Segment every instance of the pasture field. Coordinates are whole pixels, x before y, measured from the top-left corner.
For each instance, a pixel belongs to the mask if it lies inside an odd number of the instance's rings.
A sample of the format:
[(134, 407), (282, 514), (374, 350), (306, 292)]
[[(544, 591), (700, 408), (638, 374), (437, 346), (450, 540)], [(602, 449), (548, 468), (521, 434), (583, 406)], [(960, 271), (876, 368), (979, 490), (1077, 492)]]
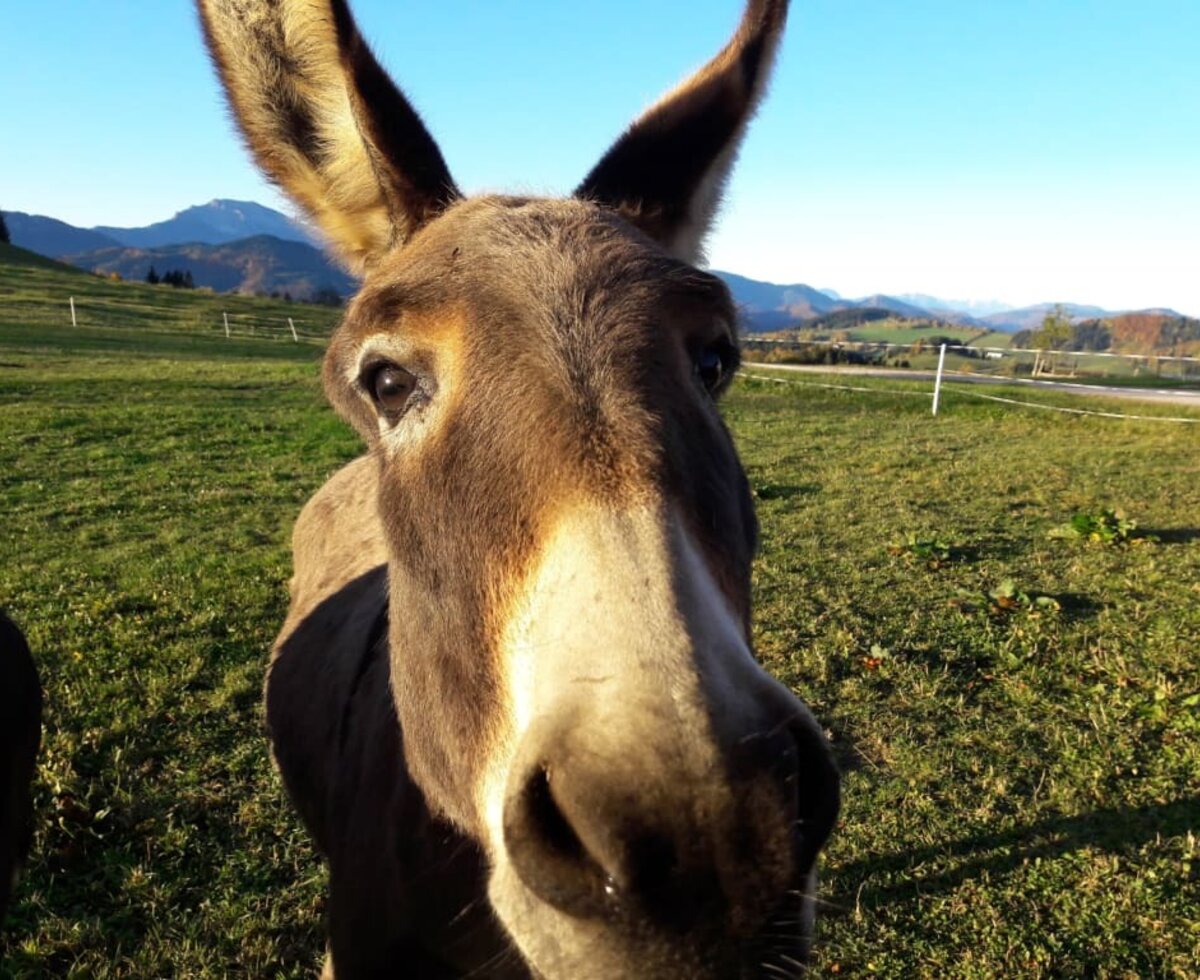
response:
[[(1193, 977), (1200, 958), (1200, 519), (1200, 427), (1075, 417), (948, 397), (941, 418), (929, 418), (927, 399), (741, 380), (725, 405), (758, 499), (763, 544), (755, 569), (757, 646), (764, 661), (807, 699), (830, 732), (845, 770), (843, 814), (824, 862), (815, 977)], [(36, 795), (41, 818), (31, 863), (0, 945), (0, 973), (17, 977), (312, 976), (320, 961), (323, 871), (269, 764), (259, 704), (267, 650), (285, 610), (289, 527), (305, 498), (360, 447), (320, 398), (316, 346), (133, 330), (33, 326), (3, 308), (0, 320), (0, 601), (24, 628), (39, 659), (48, 705)], [(1132, 538), (1105, 543), (1048, 536), (1076, 513), (1119, 507), (1141, 523)], [(903, 386), (903, 382), (854, 381), (865, 388)]]
[[(956, 326), (949, 324), (909, 325), (909, 321), (882, 320), (844, 328), (824, 327), (809, 328), (803, 327), (773, 333), (768, 336), (784, 338), (801, 342), (828, 343), (833, 336), (854, 342), (881, 342), (897, 344), (915, 344), (919, 339), (927, 342), (937, 337), (957, 339), (969, 344), (978, 344), (982, 336), (992, 337), (977, 328)], [(754, 339), (752, 333), (748, 339)]]
[(848, 332), (850, 341), (881, 342), (897, 344), (912, 344), (920, 340), (928, 341), (936, 337), (950, 338), (970, 342), (980, 337), (980, 329), (947, 325), (938, 325), (917, 327), (893, 325), (886, 321), (851, 328)]
[(983, 348), (997, 348), (1006, 349), (1012, 346), (1012, 334), (1004, 331), (992, 331), (977, 337), (973, 340), (969, 342), (968, 346)]

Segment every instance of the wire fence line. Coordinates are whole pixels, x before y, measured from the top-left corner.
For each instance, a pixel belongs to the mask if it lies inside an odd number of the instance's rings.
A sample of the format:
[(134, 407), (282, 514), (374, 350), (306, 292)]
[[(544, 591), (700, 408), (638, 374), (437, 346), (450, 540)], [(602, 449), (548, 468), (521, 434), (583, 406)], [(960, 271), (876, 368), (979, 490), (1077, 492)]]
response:
[(17, 296), (5, 298), (4, 311), (5, 319), (34, 326), (47, 325), (83, 328), (160, 331), (207, 335), (232, 341), (241, 339), (274, 340), (313, 344), (327, 343), (342, 314), (340, 308), (315, 305), (303, 305), (236, 295), (207, 294), (201, 291), (167, 289), (161, 296), (137, 296), (111, 295), (104, 292), (69, 295), (49, 304), (42, 298)]
[(804, 382), (791, 379), (752, 374), (742, 370), (741, 376), (753, 380), (763, 381), (786, 385), (797, 385), (827, 389), (874, 393), (883, 393), (932, 399), (932, 392), (918, 391), (907, 389), (897, 389), (874, 386), (869, 387), (816, 382)]
[[(326, 344), (342, 313), (334, 308), (312, 307), (321, 314), (319, 320), (296, 319), (294, 305), (277, 311), (247, 310), (245, 304), (257, 302), (247, 297), (201, 296), (210, 302), (200, 304), (167, 293), (167, 302), (155, 303), (91, 296), (67, 297), (67, 310), (47, 317), (50, 311), (44, 301), (36, 305), (39, 313), (34, 322), (63, 322), (63, 312), (73, 327), (157, 328), (187, 332), (197, 331), (232, 341), (242, 339), (290, 341), (294, 343)], [(945, 372), (940, 360), (934, 391), (817, 382), (742, 372), (745, 378), (779, 384), (932, 399), (935, 414), (940, 389), (985, 400), (1069, 414), (1141, 421), (1200, 424), (1200, 418), (1135, 414), (1072, 408), (990, 395), (960, 384), (947, 388), (956, 373), (960, 376), (973, 372)], [(912, 350), (917, 343), (863, 342), (826, 343), (822, 346)], [(1097, 386), (1069, 383), (1055, 378), (1055, 388), (1093, 388)], [(1004, 353), (1045, 353), (1025, 349), (973, 348)], [(1159, 359), (1200, 364), (1200, 358), (1184, 356), (1171, 358), (1164, 355)], [(1146, 361), (1148, 355), (1106, 354), (1102, 356)], [(1035, 378), (1008, 377), (1003, 380), (1037, 385)], [(20, 302), (5, 309), (8, 314), (23, 313)], [(942, 345), (942, 361), (947, 350), (962, 350), (952, 345)], [(775, 343), (772, 339), (762, 338), (752, 343)], [(796, 345), (788, 340), (777, 343)]]
[[(1194, 417), (1145, 415), (1066, 407), (987, 394), (959, 384), (949, 387), (950, 383), (943, 380), (941, 387), (942, 393), (951, 392), (985, 400), (1044, 410), (1076, 415), (1116, 419), (1183, 424), (1200, 424), (1200, 416)], [(823, 382), (803, 381), (791, 378), (782, 378), (743, 371), (741, 376), (751, 380), (761, 381), (784, 385), (916, 397), (934, 401), (936, 392), (869, 386), (843, 385)]]
[(952, 372), (1013, 378), (1094, 379), (1109, 377), (1159, 378), (1173, 382), (1200, 383), (1200, 357), (1189, 353), (1131, 353), (1111, 351), (1069, 351), (1016, 347), (976, 346), (967, 341), (938, 337), (915, 337), (904, 342), (879, 340), (791, 339), (744, 336), (740, 342), (744, 351), (758, 354), (765, 363), (849, 364), (921, 367), (936, 354), (942, 341), (946, 342)]
[(1080, 409), (1014, 399), (984, 393), (961, 386), (956, 386), (952, 389), (947, 389), (943, 390), (952, 390), (956, 394), (964, 394), (971, 397), (1051, 411), (1081, 415), (1109, 418), (1156, 422), (1164, 422), (1190, 424), (1200, 424), (1200, 417), (1187, 417), (1153, 416)]
[[(1071, 358), (1076, 357), (1117, 358), (1133, 361), (1164, 361), (1200, 364), (1200, 356), (1180, 355), (1161, 353), (1129, 353), (1125, 352), (982, 346), (965, 341), (960, 344), (949, 344), (949, 349), (999, 354), (999, 359), (1012, 354), (1031, 354), (1047, 357)], [(743, 344), (779, 346), (822, 346), (861, 349), (894, 349), (911, 351), (914, 347), (921, 346), (928, 350), (938, 346), (926, 340), (918, 339), (907, 342), (795, 339), (757, 337), (743, 337)]]
[(214, 326), (208, 325), (210, 331), (215, 332), (223, 331), (227, 339), (245, 338), (290, 340), (294, 342), (302, 342), (323, 344), (329, 341), (329, 335), (313, 333), (308, 331), (309, 324), (290, 317), (277, 318), (248, 316), (244, 314), (223, 314), (221, 322)]

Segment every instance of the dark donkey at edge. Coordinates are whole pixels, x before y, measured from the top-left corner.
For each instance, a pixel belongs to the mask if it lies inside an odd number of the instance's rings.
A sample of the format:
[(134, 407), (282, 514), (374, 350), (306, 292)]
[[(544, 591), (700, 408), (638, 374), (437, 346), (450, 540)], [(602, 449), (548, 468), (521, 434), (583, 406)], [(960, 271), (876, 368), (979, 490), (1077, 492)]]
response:
[(568, 199), (461, 195), (422, 121), (376, 61), (342, 0), (199, 0), (207, 41), (244, 137), (261, 167), (308, 213), (363, 284), (328, 347), (322, 374), (328, 398), (368, 443), (368, 453), (333, 476), (305, 507), (295, 528), (289, 616), (274, 648), (266, 689), (268, 729), (285, 786), (329, 864), (327, 974), (341, 977), (535, 976), (552, 980), (784, 977), (798, 974), (809, 948), (817, 857), (838, 811), (838, 779), (823, 734), (807, 708), (757, 664), (751, 652), (750, 568), (758, 531), (747, 481), (716, 405), (738, 365), (733, 302), (723, 284), (694, 266), (746, 125), (763, 92), (785, 21), (787, 0), (751, 0), (732, 39), (710, 63), (639, 117)]
[(0, 609), (0, 928), (2, 928), (17, 875), (29, 849), (33, 831), (31, 789), (41, 737), (43, 694), (36, 667), (25, 637), (4, 611)]

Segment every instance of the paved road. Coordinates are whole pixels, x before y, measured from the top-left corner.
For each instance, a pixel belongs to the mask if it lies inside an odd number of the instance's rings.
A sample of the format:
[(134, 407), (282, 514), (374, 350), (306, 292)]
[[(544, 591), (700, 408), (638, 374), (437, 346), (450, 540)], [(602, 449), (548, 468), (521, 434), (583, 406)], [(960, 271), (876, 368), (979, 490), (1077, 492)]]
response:
[[(1187, 406), (1200, 409), (1200, 390), (1139, 388), (1082, 384), (1068, 382), (1009, 378), (960, 373), (947, 371), (944, 376), (944, 382), (979, 384), (993, 386), (1011, 386), (1063, 392), (1090, 397), (1101, 397)], [(752, 371), (761, 368), (802, 373), (850, 375), (854, 376), (927, 381), (931, 383), (935, 380), (935, 372), (906, 369), (885, 369), (846, 365), (825, 366), (814, 365), (763, 364), (747, 360), (745, 368)]]

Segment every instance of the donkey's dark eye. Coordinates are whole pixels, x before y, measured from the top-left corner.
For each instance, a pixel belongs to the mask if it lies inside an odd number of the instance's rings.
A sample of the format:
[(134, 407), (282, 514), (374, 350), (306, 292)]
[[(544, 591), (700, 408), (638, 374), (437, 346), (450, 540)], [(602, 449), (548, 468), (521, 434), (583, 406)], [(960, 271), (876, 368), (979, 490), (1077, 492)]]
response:
[(414, 375), (399, 366), (389, 363), (382, 363), (366, 369), (364, 380), (365, 386), (379, 410), (389, 418), (395, 420), (402, 414), (417, 386), (417, 380)]
[(734, 367), (732, 350), (727, 343), (721, 343), (706, 348), (701, 352), (696, 362), (696, 371), (702, 383), (710, 394), (716, 394), (722, 387), (728, 373)]

